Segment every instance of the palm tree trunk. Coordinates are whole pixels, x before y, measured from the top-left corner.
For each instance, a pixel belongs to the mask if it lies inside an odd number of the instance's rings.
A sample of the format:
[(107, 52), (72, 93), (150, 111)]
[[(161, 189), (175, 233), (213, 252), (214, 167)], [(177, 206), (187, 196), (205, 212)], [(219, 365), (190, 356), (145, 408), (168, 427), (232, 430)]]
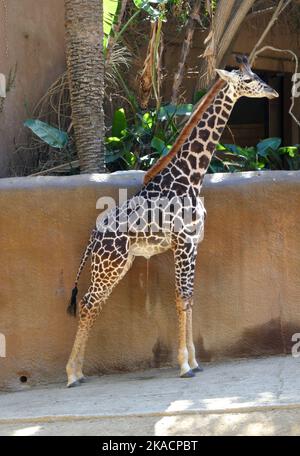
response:
[(72, 118), (75, 135), (76, 146), (82, 173), (105, 172), (104, 153), (104, 114), (103, 109), (104, 87), (103, 27), (103, 0), (65, 0), (65, 19), (67, 66), (71, 98)]

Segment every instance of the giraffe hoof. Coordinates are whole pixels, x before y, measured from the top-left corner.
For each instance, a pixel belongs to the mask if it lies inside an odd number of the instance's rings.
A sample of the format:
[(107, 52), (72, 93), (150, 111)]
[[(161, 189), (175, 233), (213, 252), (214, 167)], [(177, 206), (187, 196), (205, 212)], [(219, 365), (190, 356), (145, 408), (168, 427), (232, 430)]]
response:
[(196, 373), (203, 372), (203, 370), (202, 366), (198, 365), (197, 367), (192, 369), (193, 372)]
[(81, 385), (81, 381), (79, 380), (77, 380), (67, 385), (67, 388), (71, 388), (76, 387)]
[(88, 381), (88, 379), (84, 376), (79, 379), (77, 380), (81, 383), (87, 383)]
[(190, 378), (195, 377), (195, 374), (192, 369), (186, 372), (186, 373), (181, 375), (180, 378)]

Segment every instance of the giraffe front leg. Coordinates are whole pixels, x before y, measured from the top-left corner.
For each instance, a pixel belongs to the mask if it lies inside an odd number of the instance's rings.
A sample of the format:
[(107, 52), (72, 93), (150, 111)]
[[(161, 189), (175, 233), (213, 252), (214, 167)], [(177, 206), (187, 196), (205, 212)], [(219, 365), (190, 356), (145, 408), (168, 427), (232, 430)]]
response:
[(198, 370), (198, 364), (195, 358), (195, 350), (193, 342), (192, 325), (192, 302), (194, 283), (194, 275), (197, 250), (197, 245), (190, 239), (178, 239), (174, 251), (175, 267), (176, 289), (176, 303), (179, 327), (179, 344), (178, 359), (180, 367), (180, 375), (183, 379), (195, 376), (194, 372)]
[(187, 315), (186, 310), (187, 300), (180, 296), (176, 296), (176, 305), (178, 320), (178, 337), (179, 341), (178, 352), (178, 361), (180, 368), (180, 378), (189, 378), (195, 376), (189, 364), (189, 352), (187, 346)]
[(191, 299), (189, 308), (187, 310), (187, 340), (188, 356), (189, 364), (193, 372), (202, 372), (203, 368), (201, 366), (197, 361), (195, 357), (195, 348), (193, 340), (192, 318), (192, 313), (193, 299)]

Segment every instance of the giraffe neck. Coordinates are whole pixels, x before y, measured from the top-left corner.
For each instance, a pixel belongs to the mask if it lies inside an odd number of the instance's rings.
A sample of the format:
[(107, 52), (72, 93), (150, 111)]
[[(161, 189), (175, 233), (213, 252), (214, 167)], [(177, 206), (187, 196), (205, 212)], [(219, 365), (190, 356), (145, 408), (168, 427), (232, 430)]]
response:
[(225, 86), (225, 82), (221, 79), (218, 79), (215, 83), (200, 101), (196, 107), (193, 113), (188, 121), (183, 128), (169, 152), (166, 156), (162, 157), (149, 169), (145, 175), (144, 180), (144, 185), (145, 185), (156, 177), (160, 175), (167, 168), (169, 164), (178, 153), (182, 147), (186, 140), (186, 138), (190, 136), (192, 130), (198, 123), (207, 109), (213, 101), (220, 89)]
[(227, 84), (216, 96), (213, 103), (206, 110), (198, 124), (193, 129), (180, 150), (177, 155), (172, 161), (174, 165), (181, 169), (181, 172), (188, 176), (189, 182), (199, 191), (215, 150), (232, 111), (234, 105), (237, 99), (231, 87)]

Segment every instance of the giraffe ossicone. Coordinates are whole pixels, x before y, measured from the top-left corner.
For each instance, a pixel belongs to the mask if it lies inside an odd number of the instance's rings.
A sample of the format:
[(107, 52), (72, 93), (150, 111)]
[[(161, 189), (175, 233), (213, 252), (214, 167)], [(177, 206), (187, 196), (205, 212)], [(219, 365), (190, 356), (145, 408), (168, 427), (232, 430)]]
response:
[[(192, 332), (192, 318), (194, 277), (198, 244), (202, 240), (204, 231), (205, 211), (203, 203), (200, 198), (201, 187), (216, 146), (220, 139), (234, 105), (241, 96), (275, 98), (279, 94), (258, 77), (251, 69), (245, 56), (238, 58), (239, 70), (216, 70), (220, 77), (195, 110), (169, 154), (146, 174), (143, 188), (133, 197), (113, 208), (103, 217), (99, 219), (96, 227), (92, 232), (87, 246), (81, 261), (68, 310), (70, 314), (76, 315), (76, 301), (78, 279), (87, 260), (91, 255), (91, 282), (88, 290), (81, 300), (79, 306), (79, 323), (73, 348), (67, 365), (68, 387), (80, 385), (84, 378), (82, 370), (86, 345), (90, 331), (104, 303), (113, 289), (129, 270), (136, 256), (150, 257), (168, 250), (173, 250), (175, 263), (175, 274), (176, 306), (178, 318), (178, 337), (179, 341), (178, 356), (181, 377), (186, 378), (193, 377), (201, 368), (196, 360)], [(189, 218), (183, 218), (188, 212)]]

